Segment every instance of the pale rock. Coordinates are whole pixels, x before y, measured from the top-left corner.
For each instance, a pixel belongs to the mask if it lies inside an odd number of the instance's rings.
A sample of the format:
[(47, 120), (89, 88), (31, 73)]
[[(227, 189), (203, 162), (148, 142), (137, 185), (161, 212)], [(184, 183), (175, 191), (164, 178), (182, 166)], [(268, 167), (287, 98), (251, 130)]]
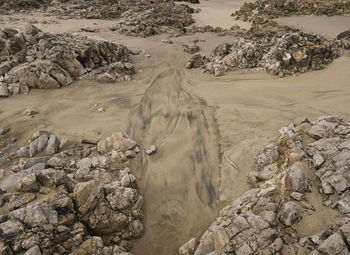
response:
[(30, 108), (26, 108), (23, 113), (25, 116), (32, 116), (39, 113), (39, 111), (32, 107), (28, 107)]
[(301, 218), (301, 210), (300, 206), (293, 202), (288, 202), (284, 204), (283, 205), (278, 215), (278, 216), (280, 220), (285, 226), (289, 227), (298, 222)]

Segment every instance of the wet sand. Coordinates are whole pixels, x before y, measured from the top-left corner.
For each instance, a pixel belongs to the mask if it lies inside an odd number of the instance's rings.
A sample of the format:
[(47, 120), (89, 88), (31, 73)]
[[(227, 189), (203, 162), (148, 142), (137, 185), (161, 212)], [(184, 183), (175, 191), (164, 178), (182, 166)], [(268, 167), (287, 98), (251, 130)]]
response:
[[(235, 72), (223, 77), (201, 74), (199, 70), (187, 70), (183, 68), (190, 55), (183, 51), (182, 43), (198, 38), (202, 53), (208, 54), (219, 43), (232, 41), (231, 37), (218, 37), (214, 34), (207, 33), (175, 38), (172, 45), (160, 43), (168, 35), (159, 35), (148, 38), (125, 37), (109, 30), (111, 21), (97, 21), (100, 31), (96, 33), (80, 33), (80, 27), (86, 27), (86, 20), (63, 21), (58, 19), (59, 24), (37, 24), (39, 28), (49, 32), (75, 32), (95, 38), (126, 44), (129, 48), (144, 50), (153, 57), (147, 59), (143, 54), (132, 57), (137, 72), (132, 81), (115, 84), (98, 84), (92, 81), (79, 81), (68, 87), (57, 90), (33, 90), (28, 94), (0, 100), (0, 124), (10, 125), (20, 144), (30, 137), (34, 131), (45, 129), (63, 137), (98, 139), (106, 137), (115, 131), (125, 131), (140, 144), (143, 149), (153, 144), (160, 144), (158, 153), (152, 156), (140, 155), (133, 166), (145, 203), (144, 236), (135, 242), (132, 253), (137, 255), (160, 254), (177, 254), (178, 247), (193, 236), (199, 237), (217, 215), (218, 211), (228, 201), (238, 197), (251, 187), (245, 182), (246, 174), (252, 170), (253, 155), (264, 146), (278, 137), (278, 129), (293, 121), (328, 114), (336, 114), (350, 120), (349, 86), (350, 74), (350, 57), (348, 53), (335, 61), (324, 70), (300, 74), (295, 77), (278, 78), (261, 71)], [(36, 107), (40, 113), (33, 118), (23, 116), (23, 110), (30, 106)], [(203, 2), (219, 9), (231, 8), (231, 2), (222, 0), (223, 3)], [(14, 22), (4, 20), (1, 25), (10, 24), (19, 27), (24, 25), (21, 20)], [(94, 104), (104, 105), (106, 111), (102, 113), (95, 112)], [(233, 18), (226, 15), (223, 23), (231, 24)], [(228, 163), (224, 155), (237, 165), (237, 169)], [(209, 14), (207, 24), (214, 20)]]

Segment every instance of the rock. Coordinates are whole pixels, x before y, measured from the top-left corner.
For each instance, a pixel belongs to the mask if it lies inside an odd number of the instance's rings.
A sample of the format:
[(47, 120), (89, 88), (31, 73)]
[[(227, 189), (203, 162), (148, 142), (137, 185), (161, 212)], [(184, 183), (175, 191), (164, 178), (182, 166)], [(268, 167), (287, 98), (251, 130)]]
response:
[(66, 164), (64, 160), (60, 158), (56, 157), (54, 157), (50, 158), (47, 162), (48, 166), (56, 168), (61, 168), (65, 166)]
[(192, 54), (197, 53), (200, 49), (198, 45), (193, 42), (188, 42), (190, 43), (187, 43), (183, 45), (184, 47), (184, 51), (189, 53)]
[(350, 38), (350, 30), (345, 30), (347, 31), (341, 32), (341, 33), (337, 35), (337, 38), (338, 40), (345, 39), (345, 38), (348, 39)]
[(320, 246), (318, 249), (318, 251), (324, 254), (347, 254), (348, 252), (348, 250), (346, 246), (340, 233), (337, 232), (328, 237)]
[(21, 193), (23, 194), (16, 195), (16, 194), (12, 196), (9, 202), (8, 206), (10, 209), (11, 210), (16, 209), (34, 200), (36, 196), (32, 193)]
[(24, 253), (24, 255), (42, 255), (42, 254), (39, 247), (37, 246), (35, 246), (31, 248)]
[(278, 215), (278, 216), (280, 220), (285, 226), (289, 227), (298, 222), (301, 218), (301, 211), (300, 206), (293, 202), (288, 202), (284, 204), (283, 205)]
[(104, 108), (103, 107), (99, 107), (96, 111), (97, 112), (104, 112)]
[(136, 220), (132, 221), (129, 225), (129, 229), (130, 233), (133, 238), (137, 238), (141, 236), (142, 236), (143, 232), (143, 226), (140, 220)]
[(196, 238), (193, 238), (179, 248), (179, 255), (193, 255), (195, 250), (198, 245), (198, 242)]
[(309, 185), (307, 177), (305, 170), (304, 164), (300, 162), (297, 162), (292, 165), (287, 171), (288, 171), (288, 180), (292, 190), (298, 192), (303, 193), (309, 190)]
[(291, 195), (291, 197), (297, 201), (305, 200), (303, 199), (305, 198), (303, 193), (296, 192), (292, 192)]
[(5, 238), (8, 237), (15, 236), (24, 230), (24, 228), (22, 224), (19, 221), (12, 219), (0, 224), (0, 235)]
[(28, 107), (30, 108), (26, 108), (24, 111), (24, 115), (27, 116), (32, 116), (39, 113), (39, 111), (32, 107)]
[(74, 197), (76, 201), (79, 212), (83, 215), (87, 214), (87, 213), (95, 208), (97, 204), (100, 194), (100, 190), (97, 186), (95, 180), (90, 180), (92, 181), (82, 183), (78, 183), (74, 188)]
[(319, 169), (325, 161), (324, 157), (320, 154), (315, 154), (313, 157), (313, 162), (317, 170), (318, 169)]
[(11, 161), (8, 157), (4, 156), (5, 157), (0, 157), (0, 168), (4, 168), (9, 166), (10, 164), (11, 166)]
[(198, 53), (195, 53), (195, 54), (191, 56), (191, 57), (186, 64), (186, 69), (197, 68), (203, 65), (205, 60), (205, 57)]
[(110, 74), (106, 72), (102, 74), (97, 77), (97, 80), (102, 83), (111, 83), (116, 81), (116, 79)]
[(0, 82), (0, 97), (9, 97), (10, 95), (10, 93), (7, 86), (4, 82)]
[[(129, 54), (128, 50), (125, 46), (105, 41), (98, 41), (79, 36), (74, 36), (66, 34), (51, 34), (45, 33), (33, 26), (29, 26), (23, 33), (19, 33), (14, 37), (6, 37), (5, 44), (15, 46), (4, 51), (4, 59), (0, 68), (0, 76), (4, 77), (1, 82), (1, 95), (5, 96), (28, 93), (30, 89), (51, 89), (58, 88), (70, 85), (73, 81), (86, 76), (90, 72), (95, 78), (109, 69), (109, 65), (115, 63), (122, 63), (124, 67), (132, 66), (128, 59)], [(119, 74), (123, 76), (133, 74), (130, 69), (126, 68)], [(33, 116), (34, 113), (33, 108), (25, 112)], [(24, 55), (20, 58), (17, 56), (20, 52)]]
[(112, 192), (105, 196), (110, 205), (113, 210), (121, 210), (129, 208), (135, 203), (137, 196), (137, 194), (135, 190), (130, 188), (122, 187), (116, 187), (116, 189)]
[(146, 150), (146, 154), (150, 155), (154, 154), (157, 150), (157, 147), (153, 145), (151, 146)]
[(18, 146), (15, 144), (10, 144), (4, 147), (4, 148), (0, 150), (0, 156), (1, 154), (4, 155), (9, 154), (17, 151), (18, 150)]
[(82, 30), (81, 31), (85, 32), (89, 32), (93, 33), (97, 32), (97, 29), (88, 27), (84, 27), (80, 29)]

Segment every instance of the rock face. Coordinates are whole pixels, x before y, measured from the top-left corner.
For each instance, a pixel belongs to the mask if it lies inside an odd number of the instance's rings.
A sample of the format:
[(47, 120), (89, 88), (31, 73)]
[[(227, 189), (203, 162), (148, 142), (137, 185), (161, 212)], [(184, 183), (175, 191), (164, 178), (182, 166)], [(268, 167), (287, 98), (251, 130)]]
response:
[(248, 3), (244, 3), (242, 7), (237, 11), (233, 15), (245, 21), (250, 21), (255, 20), (259, 18), (271, 19), (283, 16), (300, 15), (309, 15), (313, 14), (318, 15), (325, 15), (329, 16), (336, 15), (341, 15), (345, 14), (350, 13), (350, 4), (348, 1), (338, 0), (332, 0), (328, 1), (320, 0), (291, 0), (293, 1), (285, 0), (259, 0), (257, 1)]
[[(129, 159), (135, 157), (140, 150), (135, 142), (125, 134), (117, 133), (106, 139), (114, 142), (111, 146), (107, 146), (104, 140), (99, 142), (99, 153), (95, 145), (93, 152), (89, 147), (79, 146), (69, 146), (64, 151), (60, 151), (63, 146), (59, 138), (45, 131), (39, 131), (32, 136), (27, 145), (19, 149), (13, 143), (4, 147), (1, 152), (8, 160), (5, 166), (5, 172), (0, 179), (0, 206), (3, 213), (0, 217), (0, 249), (5, 254), (97, 254), (127, 254), (132, 247), (131, 240), (140, 237), (143, 232), (141, 205), (142, 207), (142, 197), (139, 193), (135, 177), (127, 167)], [(110, 153), (116, 151), (125, 157), (111, 157)], [(28, 151), (27, 158), (20, 158), (24, 150)]]
[[(255, 158), (255, 170), (249, 174), (249, 180), (256, 186), (221, 210), (220, 215), (204, 233), (198, 243), (195, 237), (179, 249), (179, 254), (283, 254), (350, 254), (348, 245), (350, 229), (350, 184), (347, 166), (350, 161), (350, 124), (335, 116), (323, 116), (311, 123), (307, 120), (293, 124), (280, 130), (281, 136), (278, 141), (265, 147)], [(316, 216), (327, 208), (329, 213), (338, 215), (330, 225), (322, 220), (317, 227), (323, 230), (310, 236), (302, 236), (298, 226), (312, 224), (307, 221)], [(311, 203), (307, 197), (317, 197)], [(337, 196), (329, 196), (336, 192)]]
[(237, 34), (237, 38), (230, 44), (223, 44), (218, 46), (206, 60), (203, 66), (203, 71), (214, 74), (218, 76), (225, 74), (225, 72), (240, 69), (250, 69), (254, 68), (263, 69), (272, 74), (282, 77), (285, 75), (292, 75), (296, 73), (322, 69), (334, 59), (338, 57), (338, 43), (329, 41), (315, 35), (306, 33), (280, 25), (272, 21), (266, 21), (264, 24), (254, 23), (252, 28), (246, 32), (241, 32)]
[(19, 33), (15, 30), (7, 29), (0, 31), (0, 78), (0, 92), (2, 96), (24, 93), (28, 93), (30, 89), (36, 88), (43, 89), (48, 89), (64, 87), (70, 84), (84, 75), (92, 74), (97, 75), (101, 73), (107, 72), (116, 79), (123, 80), (130, 79), (130, 75), (134, 73), (134, 69), (128, 58), (129, 51), (125, 46), (104, 41), (97, 41), (89, 39), (85, 37), (68, 35), (54, 35), (42, 32), (34, 26), (28, 26), (24, 33)]

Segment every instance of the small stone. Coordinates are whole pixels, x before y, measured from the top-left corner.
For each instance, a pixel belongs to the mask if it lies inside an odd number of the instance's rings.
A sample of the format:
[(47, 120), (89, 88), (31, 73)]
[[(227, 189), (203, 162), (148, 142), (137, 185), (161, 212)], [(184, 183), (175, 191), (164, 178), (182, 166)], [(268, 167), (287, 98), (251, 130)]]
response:
[(319, 169), (325, 161), (325, 158), (320, 154), (318, 153), (314, 155), (313, 158), (313, 162), (316, 169)]
[(48, 166), (56, 168), (54, 167), (64, 167), (66, 164), (64, 160), (60, 158), (56, 157), (54, 157), (50, 158), (47, 162)]
[(348, 253), (346, 245), (340, 233), (337, 232), (328, 237), (320, 246), (317, 250), (324, 254), (346, 254)]
[(154, 145), (150, 146), (146, 151), (146, 154), (150, 155), (154, 154), (157, 150), (157, 147)]
[(27, 116), (32, 116), (39, 113), (39, 111), (32, 107), (30, 107), (24, 110), (24, 115)]
[(104, 108), (103, 107), (99, 107), (96, 111), (97, 112), (104, 112)]
[(292, 192), (290, 196), (297, 201), (305, 200), (304, 199), (304, 194), (297, 192)]

